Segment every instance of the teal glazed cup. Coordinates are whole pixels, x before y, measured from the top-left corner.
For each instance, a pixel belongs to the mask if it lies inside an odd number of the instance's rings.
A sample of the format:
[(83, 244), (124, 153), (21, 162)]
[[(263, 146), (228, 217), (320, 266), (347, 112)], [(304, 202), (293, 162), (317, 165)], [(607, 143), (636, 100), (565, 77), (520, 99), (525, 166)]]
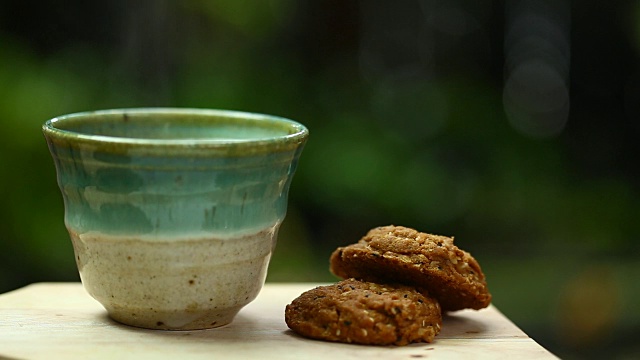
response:
[(103, 305), (112, 319), (131, 326), (154, 329), (189, 330), (217, 327), (230, 323), (240, 309), (256, 297), (264, 284), (270, 257), (275, 246), (279, 227), (285, 216), (289, 188), (300, 155), (308, 136), (308, 130), (297, 122), (273, 116), (218, 110), (159, 108), (140, 108), (78, 113), (54, 118), (44, 124), (43, 131), (54, 161), (65, 207), (65, 223), (71, 239), (81, 280), (87, 292)]

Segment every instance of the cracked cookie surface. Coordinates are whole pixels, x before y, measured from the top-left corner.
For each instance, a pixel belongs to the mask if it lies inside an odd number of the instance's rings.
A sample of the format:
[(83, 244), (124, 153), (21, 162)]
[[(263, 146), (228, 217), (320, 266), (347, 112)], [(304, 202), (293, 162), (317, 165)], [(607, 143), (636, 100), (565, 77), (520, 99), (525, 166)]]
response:
[(353, 279), (347, 279), (332, 285), (320, 286), (305, 292), (285, 307), (285, 321), (290, 329), (303, 336), (314, 339), (338, 342), (374, 345), (404, 345), (416, 342), (432, 342), (435, 336), (439, 333), (442, 323), (441, 309), (437, 301), (412, 287), (401, 285), (387, 285), (360, 281)]
[(477, 310), (488, 306), (491, 301), (491, 295), (488, 290), (486, 280), (478, 262), (468, 253), (455, 246), (453, 238), (423, 233), (410, 228), (399, 226), (385, 226), (372, 229), (357, 243), (336, 249), (332, 254), (330, 260), (330, 271), (343, 279), (352, 278), (379, 283), (399, 283), (426, 289), (430, 295), (438, 300), (443, 311), (453, 311), (469, 308)]

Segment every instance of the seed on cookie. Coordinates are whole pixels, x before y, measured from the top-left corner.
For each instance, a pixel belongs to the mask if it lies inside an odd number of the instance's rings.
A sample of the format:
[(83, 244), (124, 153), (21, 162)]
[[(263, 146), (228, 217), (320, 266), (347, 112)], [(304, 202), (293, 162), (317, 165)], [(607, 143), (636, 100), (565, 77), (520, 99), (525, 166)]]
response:
[(357, 243), (336, 249), (332, 254), (330, 260), (330, 269), (335, 275), (344, 279), (351, 278), (380, 283), (398, 283), (427, 289), (430, 295), (439, 301), (443, 311), (454, 311), (467, 308), (480, 309), (488, 306), (491, 301), (491, 295), (488, 290), (486, 280), (478, 262), (468, 253), (455, 246), (453, 238), (423, 233), (410, 228), (399, 226), (385, 226), (372, 229)]
[(347, 279), (332, 285), (320, 286), (305, 292), (285, 307), (285, 320), (289, 328), (301, 335), (309, 338), (337, 342), (377, 345), (404, 345), (416, 342), (431, 342), (440, 331), (442, 319), (440, 306), (436, 300), (412, 287), (402, 285), (380, 284), (359, 281), (354, 279)]

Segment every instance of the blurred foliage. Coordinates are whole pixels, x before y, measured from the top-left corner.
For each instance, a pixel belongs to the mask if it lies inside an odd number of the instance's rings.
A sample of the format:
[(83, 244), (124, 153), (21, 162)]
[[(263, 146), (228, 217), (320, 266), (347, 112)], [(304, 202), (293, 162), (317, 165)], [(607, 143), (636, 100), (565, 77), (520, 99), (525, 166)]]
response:
[[(457, 243), (481, 261), (498, 307), (537, 340), (564, 358), (631, 357), (640, 354), (633, 335), (640, 329), (640, 311), (633, 299), (640, 296), (639, 188), (640, 78), (640, 1), (618, 1), (601, 9), (595, 1), (576, 2), (524, 1), (411, 1), (393, 5), (383, 2), (297, 1), (156, 1), (88, 3), (75, 0), (64, 6), (52, 1), (5, 1), (0, 4), (0, 119), (2, 123), (0, 194), (4, 205), (0, 209), (0, 293), (37, 281), (78, 281), (71, 246), (62, 223), (63, 211), (52, 162), (39, 128), (52, 116), (84, 110), (144, 106), (176, 106), (235, 109), (275, 114), (299, 120), (310, 128), (311, 135), (292, 186), (289, 210), (270, 269), (268, 281), (335, 281), (328, 271), (328, 256), (335, 247), (354, 242), (371, 227), (392, 223), (456, 237)], [(529, 97), (512, 99), (503, 88), (512, 60), (506, 40), (517, 5), (541, 8), (546, 20), (571, 28), (570, 54), (550, 65), (569, 68), (567, 84), (572, 110), (556, 132), (530, 132), (513, 121), (533, 121), (561, 92), (542, 92), (544, 82), (530, 81)], [(530, 42), (524, 53), (555, 54), (547, 44)], [(514, 109), (530, 117), (510, 118), (503, 109), (504, 102), (514, 100)]]

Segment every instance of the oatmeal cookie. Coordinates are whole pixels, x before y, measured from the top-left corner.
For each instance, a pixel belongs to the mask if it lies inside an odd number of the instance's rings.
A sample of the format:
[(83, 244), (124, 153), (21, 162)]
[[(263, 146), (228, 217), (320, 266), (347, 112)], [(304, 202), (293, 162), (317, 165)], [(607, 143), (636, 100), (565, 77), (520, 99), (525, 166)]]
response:
[(430, 295), (436, 298), (444, 311), (454, 311), (467, 308), (480, 309), (489, 306), (491, 298), (484, 275), (477, 261), (468, 253), (455, 246), (453, 238), (419, 232), (413, 229), (399, 226), (386, 226), (372, 229), (357, 243), (336, 249), (332, 254), (330, 260), (330, 270), (337, 276), (343, 278), (356, 278), (361, 280), (382, 283), (400, 283), (427, 289)]
[(434, 336), (439, 333), (442, 323), (441, 309), (437, 301), (412, 287), (400, 285), (385, 285), (348, 279), (332, 285), (320, 286), (305, 292), (285, 307), (285, 320), (289, 328), (301, 335), (309, 338), (337, 342), (377, 345), (404, 345), (415, 342), (433, 342)]

